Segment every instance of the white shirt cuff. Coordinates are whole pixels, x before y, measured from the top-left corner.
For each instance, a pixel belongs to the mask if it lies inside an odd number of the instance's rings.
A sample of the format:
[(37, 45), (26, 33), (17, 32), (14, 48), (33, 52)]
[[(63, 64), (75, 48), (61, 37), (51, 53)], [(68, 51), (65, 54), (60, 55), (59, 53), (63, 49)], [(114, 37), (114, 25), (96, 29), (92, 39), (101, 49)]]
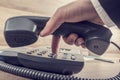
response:
[(99, 16), (104, 23), (107, 27), (111, 27), (116, 26), (115, 24), (111, 19), (104, 9), (101, 5), (98, 0), (91, 0), (91, 2), (93, 5)]

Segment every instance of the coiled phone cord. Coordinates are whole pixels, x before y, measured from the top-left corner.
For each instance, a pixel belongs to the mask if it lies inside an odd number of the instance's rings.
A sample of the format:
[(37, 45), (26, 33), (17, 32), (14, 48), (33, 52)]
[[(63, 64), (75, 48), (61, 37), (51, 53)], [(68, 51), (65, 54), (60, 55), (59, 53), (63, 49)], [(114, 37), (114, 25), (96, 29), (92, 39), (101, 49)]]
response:
[(37, 80), (120, 80), (120, 73), (114, 77), (106, 79), (93, 79), (81, 78), (73, 76), (67, 75), (63, 75), (52, 73), (44, 72), (30, 69), (23, 67), (16, 66), (3, 62), (5, 61), (0, 61), (0, 70), (10, 73), (16, 75), (23, 77), (24, 77)]
[(118, 48), (119, 51), (120, 49), (120, 48), (115, 42), (111, 41), (111, 44), (115, 45), (114, 46)]

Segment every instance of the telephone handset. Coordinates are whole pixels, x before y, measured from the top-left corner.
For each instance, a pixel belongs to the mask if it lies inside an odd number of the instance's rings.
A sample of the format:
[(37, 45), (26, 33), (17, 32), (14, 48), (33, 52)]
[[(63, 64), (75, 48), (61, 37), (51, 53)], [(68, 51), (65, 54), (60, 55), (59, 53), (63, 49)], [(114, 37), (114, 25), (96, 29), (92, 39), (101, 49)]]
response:
[[(37, 40), (39, 36), (39, 34), (43, 28), (44, 28), (46, 24), (49, 19), (49, 17), (30, 16), (17, 16), (19, 17), (14, 17), (7, 20), (5, 26), (4, 35), (5, 33), (5, 38), (7, 42), (10, 47), (19, 47), (29, 45), (37, 41)], [(100, 25), (85, 21), (81, 22), (73, 23), (68, 23), (66, 22), (61, 25), (53, 34), (54, 35), (64, 35), (66, 36), (70, 34), (71, 33), (75, 33), (84, 38), (86, 47), (87, 47), (87, 49), (99, 55), (101, 55), (106, 51), (109, 46), (110, 42), (110, 37), (111, 39), (112, 34), (110, 30)]]

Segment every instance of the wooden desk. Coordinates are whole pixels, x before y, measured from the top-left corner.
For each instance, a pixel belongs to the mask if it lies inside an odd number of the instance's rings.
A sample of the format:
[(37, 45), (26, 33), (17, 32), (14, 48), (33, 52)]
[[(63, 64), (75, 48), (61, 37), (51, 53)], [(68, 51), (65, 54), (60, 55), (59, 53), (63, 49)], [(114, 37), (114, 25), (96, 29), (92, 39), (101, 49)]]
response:
[[(120, 72), (120, 64), (119, 60), (120, 58), (120, 54), (116, 53), (108, 53), (110, 54), (105, 54), (102, 56), (100, 56), (106, 58), (116, 61), (116, 63), (110, 63), (104, 62), (93, 60), (85, 60), (85, 64), (83, 69), (80, 73), (73, 75), (76, 76), (80, 77), (84, 78), (82, 77), (89, 78), (103, 78), (103, 79), (115, 76), (116, 75)], [(9, 80), (14, 80), (12, 79), (17, 80), (30, 80), (25, 78), (24, 78), (13, 75), (5, 72), (0, 71), (0, 80), (8, 80), (9, 77)], [(86, 55), (88, 53), (84, 52), (82, 53)], [(5, 48), (7, 47), (2, 47)]]

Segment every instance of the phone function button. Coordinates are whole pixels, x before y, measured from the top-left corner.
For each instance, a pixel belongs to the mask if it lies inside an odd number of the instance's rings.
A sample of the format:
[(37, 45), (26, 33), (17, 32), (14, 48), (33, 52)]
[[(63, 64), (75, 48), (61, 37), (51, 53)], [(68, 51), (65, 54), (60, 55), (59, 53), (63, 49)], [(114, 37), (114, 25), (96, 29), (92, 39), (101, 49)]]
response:
[(30, 52), (25, 52), (28, 54), (33, 54)]
[(41, 53), (38, 53), (36, 54), (42, 56), (44, 54), (40, 52)]
[(68, 53), (63, 53), (62, 59), (67, 59), (68, 57)]
[(76, 59), (75, 55), (71, 55), (71, 59), (74, 60)]
[(58, 54), (52, 53), (48, 55), (48, 57), (55, 58), (58, 56), (56, 55)]

